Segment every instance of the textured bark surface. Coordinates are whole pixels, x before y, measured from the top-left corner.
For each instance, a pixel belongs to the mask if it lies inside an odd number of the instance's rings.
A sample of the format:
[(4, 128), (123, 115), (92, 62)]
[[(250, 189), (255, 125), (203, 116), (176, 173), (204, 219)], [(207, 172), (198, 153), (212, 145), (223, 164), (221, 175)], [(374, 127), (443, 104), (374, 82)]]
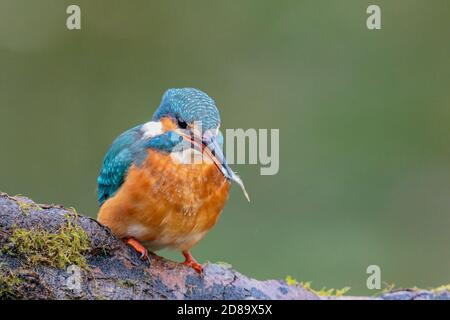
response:
[[(79, 215), (74, 211), (61, 206), (36, 204), (25, 197), (11, 197), (2, 193), (0, 199), (0, 298), (31, 299), (320, 299), (315, 294), (298, 285), (292, 286), (281, 280), (258, 281), (241, 274), (226, 265), (218, 264), (206, 264), (203, 275), (199, 275), (191, 269), (179, 264), (151, 254), (150, 261), (142, 261), (134, 250), (117, 238), (107, 229), (93, 219)], [(11, 243), (11, 236), (17, 228), (29, 230), (45, 230), (56, 234), (69, 220), (74, 224), (82, 227), (89, 238), (90, 248), (85, 254), (89, 266), (80, 270), (80, 288), (70, 285), (74, 275), (64, 268), (60, 269), (43, 263), (31, 264), (25, 255), (14, 253), (14, 243)], [(449, 292), (436, 293), (425, 291), (401, 291), (382, 296), (388, 299), (450, 299)]]

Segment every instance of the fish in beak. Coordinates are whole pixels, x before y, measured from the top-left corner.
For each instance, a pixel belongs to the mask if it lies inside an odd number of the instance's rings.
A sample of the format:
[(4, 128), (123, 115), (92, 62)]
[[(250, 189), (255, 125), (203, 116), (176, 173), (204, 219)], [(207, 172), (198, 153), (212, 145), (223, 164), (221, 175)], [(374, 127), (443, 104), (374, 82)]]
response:
[(240, 177), (235, 173), (232, 170), (229, 166), (222, 151), (221, 147), (217, 139), (217, 135), (211, 130), (207, 130), (203, 135), (201, 139), (197, 136), (186, 134), (186, 132), (177, 132), (186, 140), (192, 144), (195, 148), (208, 156), (222, 173), (226, 179), (236, 182), (239, 185), (247, 200), (250, 202), (250, 198)]

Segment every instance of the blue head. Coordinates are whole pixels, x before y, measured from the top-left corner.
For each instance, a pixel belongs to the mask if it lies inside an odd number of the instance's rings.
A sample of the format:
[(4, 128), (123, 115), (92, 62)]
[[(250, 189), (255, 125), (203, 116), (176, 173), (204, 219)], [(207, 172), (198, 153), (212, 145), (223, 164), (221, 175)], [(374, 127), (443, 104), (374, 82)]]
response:
[(176, 121), (180, 128), (192, 128), (196, 122), (201, 124), (204, 133), (206, 130), (217, 130), (220, 126), (220, 115), (213, 99), (203, 92), (197, 89), (191, 88), (182, 88), (180, 89), (168, 89), (163, 96), (160, 106), (153, 115), (153, 120), (159, 120), (164, 117), (169, 117)]
[(197, 89), (191, 88), (183, 88), (179, 89), (170, 89), (165, 92), (160, 105), (154, 114), (152, 120), (159, 121), (163, 118), (170, 118), (177, 126), (176, 132), (211, 158), (227, 179), (237, 182), (240, 185), (248, 200), (248, 196), (241, 180), (231, 169), (228, 165), (222, 151), (223, 136), (220, 132), (220, 115), (213, 99), (203, 92)]

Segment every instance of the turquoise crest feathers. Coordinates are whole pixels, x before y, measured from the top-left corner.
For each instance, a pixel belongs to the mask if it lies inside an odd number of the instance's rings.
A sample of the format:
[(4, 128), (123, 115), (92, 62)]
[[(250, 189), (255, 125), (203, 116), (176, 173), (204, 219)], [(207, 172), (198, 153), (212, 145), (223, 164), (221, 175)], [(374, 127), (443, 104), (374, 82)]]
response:
[(220, 115), (214, 100), (205, 93), (197, 89), (191, 88), (183, 88), (181, 89), (169, 89), (164, 94), (160, 105), (153, 116), (153, 121), (158, 120), (165, 116), (171, 116), (177, 119), (182, 119), (189, 123), (200, 120), (203, 130), (214, 129), (218, 128), (220, 125)]

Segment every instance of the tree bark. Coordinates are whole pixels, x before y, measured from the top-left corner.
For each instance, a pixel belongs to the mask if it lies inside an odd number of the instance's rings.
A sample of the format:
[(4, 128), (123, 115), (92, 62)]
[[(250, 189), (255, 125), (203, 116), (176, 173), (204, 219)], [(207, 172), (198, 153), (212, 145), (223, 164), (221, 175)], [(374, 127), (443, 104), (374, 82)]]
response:
[[(19, 196), (12, 197), (0, 192), (0, 298), (13, 299), (321, 299), (316, 294), (299, 285), (289, 285), (283, 280), (258, 281), (241, 274), (224, 264), (206, 263), (203, 274), (199, 275), (192, 269), (150, 253), (149, 261), (142, 261), (136, 252), (95, 220), (78, 214), (72, 209), (67, 209), (59, 205), (49, 205), (37, 204), (27, 198)], [(72, 266), (56, 267), (44, 262), (36, 262), (23, 250), (17, 251), (17, 240), (12, 239), (15, 230), (43, 230), (49, 234), (63, 233), (68, 222), (83, 229), (89, 240), (89, 249), (82, 252), (88, 266)], [(450, 294), (445, 291), (438, 293), (427, 291), (401, 291), (384, 295), (379, 298), (406, 299), (450, 299)], [(45, 249), (41, 255), (49, 254)], [(364, 297), (349, 297), (364, 299)]]

